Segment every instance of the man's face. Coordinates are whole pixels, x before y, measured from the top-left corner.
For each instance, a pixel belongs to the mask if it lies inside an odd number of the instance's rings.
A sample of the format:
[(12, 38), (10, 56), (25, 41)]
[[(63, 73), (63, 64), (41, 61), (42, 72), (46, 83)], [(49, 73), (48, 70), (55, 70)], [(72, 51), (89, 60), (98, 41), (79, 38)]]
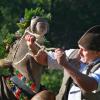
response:
[[(98, 52), (85, 49), (85, 48), (80, 45), (79, 44), (79, 49), (80, 47), (78, 54), (79, 52), (80, 58), (80, 59), (83, 63), (87, 63), (88, 64), (89, 63), (98, 57)], [(100, 52), (99, 53), (100, 55)]]

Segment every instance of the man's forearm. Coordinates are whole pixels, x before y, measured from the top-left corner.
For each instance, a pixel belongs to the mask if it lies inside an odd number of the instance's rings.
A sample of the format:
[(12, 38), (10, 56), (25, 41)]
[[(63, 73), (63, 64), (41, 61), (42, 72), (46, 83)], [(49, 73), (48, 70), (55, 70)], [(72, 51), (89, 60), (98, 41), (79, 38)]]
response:
[(76, 69), (70, 66), (70, 65), (66, 65), (68, 66), (65, 66), (66, 71), (67, 71), (75, 83), (83, 90), (87, 92), (90, 92), (97, 89), (97, 85), (98, 85), (96, 80), (95, 79), (84, 74), (83, 74)]

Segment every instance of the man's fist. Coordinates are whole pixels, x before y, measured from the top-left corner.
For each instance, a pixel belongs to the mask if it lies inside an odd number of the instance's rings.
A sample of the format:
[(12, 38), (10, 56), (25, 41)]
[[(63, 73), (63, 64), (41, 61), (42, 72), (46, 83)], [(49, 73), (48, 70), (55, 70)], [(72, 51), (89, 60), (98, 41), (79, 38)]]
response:
[(36, 40), (35, 36), (31, 35), (29, 35), (29, 34), (25, 36), (25, 39), (27, 44), (30, 49), (32, 49), (32, 47), (34, 44), (34, 43)]

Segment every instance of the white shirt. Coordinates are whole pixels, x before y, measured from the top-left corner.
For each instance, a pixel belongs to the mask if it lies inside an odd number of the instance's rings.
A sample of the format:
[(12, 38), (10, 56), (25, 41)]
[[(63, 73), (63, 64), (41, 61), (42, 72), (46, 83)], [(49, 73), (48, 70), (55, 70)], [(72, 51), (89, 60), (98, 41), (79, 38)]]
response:
[[(54, 56), (54, 52), (50, 51), (49, 53), (48, 51), (48, 68), (53, 69), (62, 69), (63, 67), (57, 63), (57, 62)], [(65, 53), (67, 57), (76, 49), (68, 49), (70, 50), (65, 50)]]

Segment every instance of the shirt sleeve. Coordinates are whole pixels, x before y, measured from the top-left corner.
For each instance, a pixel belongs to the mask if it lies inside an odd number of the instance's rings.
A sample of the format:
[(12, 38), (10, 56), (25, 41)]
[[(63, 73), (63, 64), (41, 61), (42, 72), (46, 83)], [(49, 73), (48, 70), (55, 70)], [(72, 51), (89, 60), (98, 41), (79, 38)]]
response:
[[(54, 52), (50, 51), (48, 53), (48, 68), (53, 69), (63, 69), (63, 67), (57, 63), (57, 62), (54, 56)], [(70, 50), (65, 50), (65, 53), (67, 57), (76, 49), (68, 49)]]
[(93, 91), (94, 93), (100, 91), (100, 67), (99, 69), (95, 71), (95, 72), (90, 75), (90, 77), (92, 77), (97, 81), (98, 85), (98, 86), (97, 90)]

